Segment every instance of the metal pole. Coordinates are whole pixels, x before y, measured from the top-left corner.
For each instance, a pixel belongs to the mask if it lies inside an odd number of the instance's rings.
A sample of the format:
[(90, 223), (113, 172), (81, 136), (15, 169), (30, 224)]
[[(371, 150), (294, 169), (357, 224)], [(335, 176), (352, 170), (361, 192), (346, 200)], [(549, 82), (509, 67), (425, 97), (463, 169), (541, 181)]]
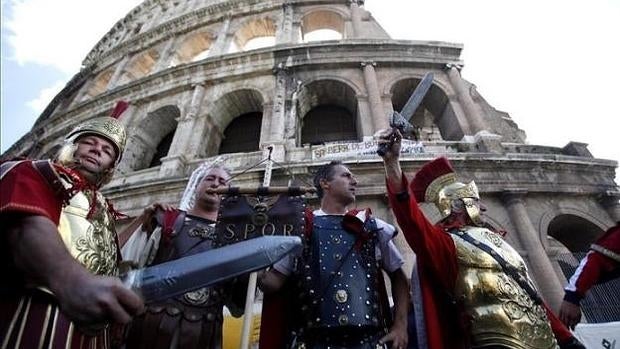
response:
[[(257, 272), (251, 272), (249, 278), (246, 299), (243, 324), (242, 329), (242, 333), (240, 349), (249, 349), (249, 339), (252, 326), (253, 314), (257, 280)], [(266, 148), (269, 150), (268, 157), (266, 164), (263, 182), (263, 186), (267, 188), (270, 184), (273, 165), (271, 157), (273, 149), (273, 145)]]

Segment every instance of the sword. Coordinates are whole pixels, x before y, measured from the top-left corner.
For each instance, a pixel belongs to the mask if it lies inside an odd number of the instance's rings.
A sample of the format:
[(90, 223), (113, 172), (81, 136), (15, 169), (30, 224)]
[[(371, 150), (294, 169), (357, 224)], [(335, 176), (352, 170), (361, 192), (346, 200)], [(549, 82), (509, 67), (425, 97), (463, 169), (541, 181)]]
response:
[[(421, 81), (416, 87), (406, 103), (400, 113), (396, 111), (393, 112), (390, 118), (390, 126), (393, 128), (399, 129), (403, 135), (410, 132), (414, 131), (414, 126), (409, 121), (421, 103), (426, 94), (432, 85), (434, 76), (432, 72), (427, 72)], [(377, 149), (377, 155), (384, 156), (392, 145), (394, 141), (393, 137), (389, 143), (380, 144)]]
[(264, 268), (276, 262), (289, 253), (295, 253), (300, 251), (302, 245), (301, 238), (296, 236), (262, 236), (182, 258), (142, 269), (131, 270), (122, 277), (124, 285), (141, 296), (146, 304), (165, 299)]

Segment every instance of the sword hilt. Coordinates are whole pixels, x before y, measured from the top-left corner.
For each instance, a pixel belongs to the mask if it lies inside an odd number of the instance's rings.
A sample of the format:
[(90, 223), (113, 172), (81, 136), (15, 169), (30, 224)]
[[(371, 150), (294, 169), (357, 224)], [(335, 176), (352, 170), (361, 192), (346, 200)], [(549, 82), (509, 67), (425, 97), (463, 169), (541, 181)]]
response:
[(395, 129), (397, 129), (396, 127), (392, 127), (392, 132), (390, 135), (389, 141), (387, 143), (383, 143), (379, 144), (376, 151), (379, 156), (384, 157), (393, 145), (395, 142), (397, 138), (396, 134)]

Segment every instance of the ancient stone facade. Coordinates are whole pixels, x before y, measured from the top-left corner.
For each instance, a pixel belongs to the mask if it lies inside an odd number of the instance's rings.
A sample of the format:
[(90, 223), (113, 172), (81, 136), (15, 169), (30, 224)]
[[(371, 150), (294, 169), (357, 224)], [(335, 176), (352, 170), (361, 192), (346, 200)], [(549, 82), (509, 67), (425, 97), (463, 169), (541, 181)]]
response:
[[(363, 0), (146, 0), (121, 20), (97, 43), (84, 61), (84, 67), (53, 100), (31, 130), (3, 156), (52, 157), (66, 132), (79, 122), (97, 116), (107, 115), (118, 99), (130, 100), (131, 106), (122, 119), (128, 129), (128, 146), (114, 180), (105, 189), (119, 210), (135, 215), (153, 201), (178, 203), (189, 174), (202, 162), (226, 152), (229, 166), (237, 175), (263, 159), (271, 145), (276, 163), (271, 183), (286, 184), (291, 177), (310, 183), (313, 169), (336, 157), (348, 164), (360, 182), (358, 206), (370, 206), (378, 216), (394, 221), (387, 204), (382, 162), (373, 152), (372, 134), (388, 125), (387, 116), (393, 109), (399, 110), (426, 72), (434, 72), (434, 83), (412, 121), (420, 127), (421, 142), (401, 158), (408, 174), (440, 154), (450, 158), (463, 180), (476, 179), (493, 225), (509, 232), (507, 239), (522, 253), (546, 299), (555, 307), (559, 304), (564, 280), (554, 257), (561, 252), (583, 250), (608, 227), (620, 219), (619, 191), (614, 181), (616, 162), (592, 157), (584, 144), (571, 142), (562, 148), (526, 144), (525, 134), (507, 114), (491, 107), (469, 82), (460, 77), (462, 45), (442, 42), (392, 40), (363, 6)], [(236, 185), (255, 186), (262, 183), (264, 167), (260, 165), (236, 177)], [(439, 218), (433, 207), (423, 207), (430, 216)], [(402, 251), (410, 255), (410, 250), (401, 239)]]

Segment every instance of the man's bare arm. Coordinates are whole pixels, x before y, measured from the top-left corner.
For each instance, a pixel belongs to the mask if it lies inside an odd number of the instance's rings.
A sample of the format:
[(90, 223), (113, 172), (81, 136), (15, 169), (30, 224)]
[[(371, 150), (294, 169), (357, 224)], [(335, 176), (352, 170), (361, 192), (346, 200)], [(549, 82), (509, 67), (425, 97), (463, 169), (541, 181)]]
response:
[(21, 215), (11, 216), (6, 238), (16, 267), (24, 274), (27, 281), (39, 285), (47, 287), (55, 294), (62, 310), (69, 318), (77, 322), (90, 323), (113, 320), (120, 323), (128, 323), (132, 316), (142, 310), (143, 306), (142, 300), (134, 293), (125, 288), (118, 278), (93, 275), (81, 265), (72, 257), (62, 241), (54, 223), (46, 217)]

